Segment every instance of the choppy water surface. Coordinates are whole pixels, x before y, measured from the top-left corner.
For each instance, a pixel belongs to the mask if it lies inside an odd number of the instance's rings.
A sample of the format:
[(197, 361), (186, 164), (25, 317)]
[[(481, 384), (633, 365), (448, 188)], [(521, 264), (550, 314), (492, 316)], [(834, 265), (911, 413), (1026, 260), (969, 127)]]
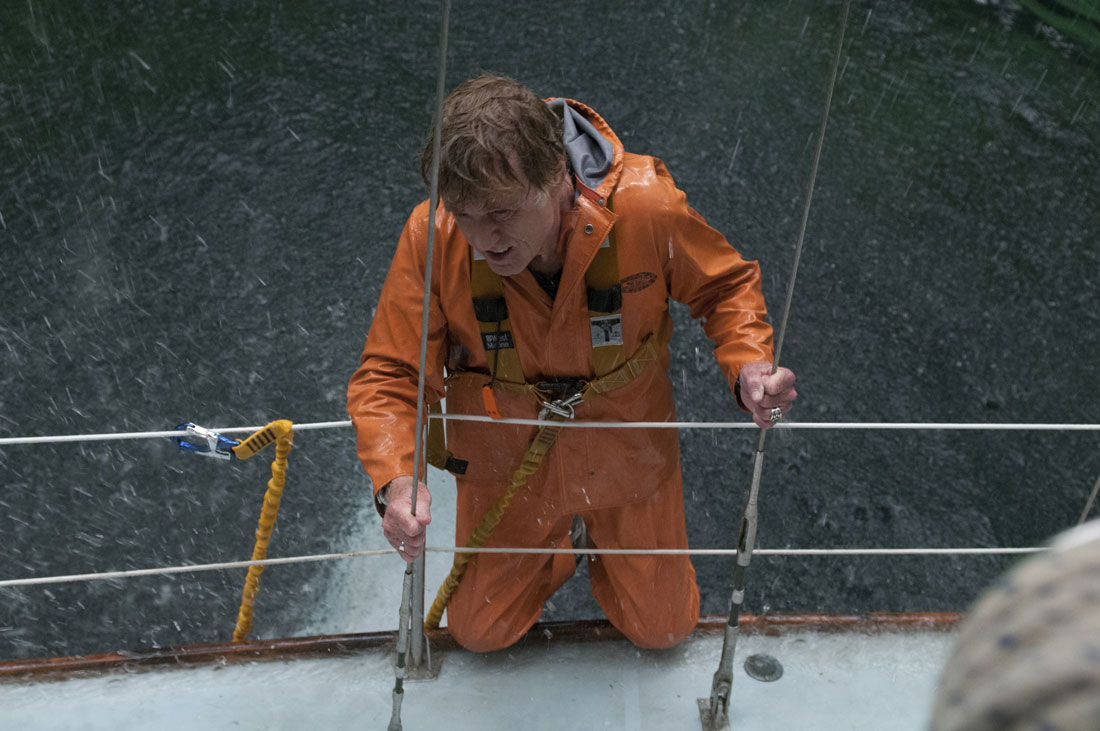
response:
[[(303, 9), (294, 3), (96, 3), (90, 8), (34, 0), (0, 6), (0, 436), (163, 430), (185, 420), (216, 426), (342, 420), (345, 383), (355, 367), (396, 238), (408, 211), (424, 195), (413, 162), (429, 121), (437, 66), (438, 4), (335, 2)], [(854, 2), (783, 358), (800, 376), (798, 418), (805, 421), (1100, 422), (1098, 279), (1100, 79), (1095, 52), (1060, 39), (1010, 4)], [(516, 76), (543, 94), (577, 97), (601, 112), (632, 150), (662, 156), (693, 204), (766, 272), (765, 292), (776, 316), (788, 276), (841, 5), (794, 3), (562, 4), (458, 3), (453, 15), (448, 88), (485, 68)], [(768, 440), (758, 544), (768, 547), (1034, 546), (1076, 520), (1100, 468), (1096, 434), (797, 431)], [(181, 456), (165, 441), (0, 447), (0, 579), (248, 558), (270, 457), (229, 465)], [(243, 572), (212, 573), (0, 590), (0, 659), (221, 640), (232, 630)], [(760, 558), (750, 572), (747, 611), (961, 610), (1010, 558)], [(369, 494), (349, 430), (299, 433), (271, 556), (358, 549), (354, 517)], [(752, 432), (682, 432), (691, 539), (699, 547), (731, 547), (751, 468)], [(256, 636), (277, 636), (326, 627), (328, 564), (271, 568), (264, 574)], [(683, 420), (739, 419), (700, 330), (678, 306), (673, 370)], [(730, 560), (697, 559), (706, 613), (728, 607)], [(551, 617), (598, 616), (580, 578), (555, 599)]]

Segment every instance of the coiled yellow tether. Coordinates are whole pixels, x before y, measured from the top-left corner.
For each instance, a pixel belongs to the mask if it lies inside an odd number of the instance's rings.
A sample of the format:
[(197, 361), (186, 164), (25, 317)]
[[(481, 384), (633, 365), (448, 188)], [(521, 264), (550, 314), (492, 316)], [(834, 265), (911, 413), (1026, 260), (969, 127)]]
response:
[[(256, 533), (256, 541), (252, 556), (253, 561), (266, 560), (267, 550), (280, 504), (285, 481), (288, 458), (293, 443), (293, 423), (288, 420), (278, 420), (270, 423), (233, 448), (233, 452), (239, 459), (246, 459), (256, 454), (272, 443), (276, 443), (276, 455), (271, 468), (272, 476), (268, 483)], [(243, 643), (251, 629), (255, 600), (259, 590), (259, 578), (265, 566), (250, 566), (242, 594), (242, 600), (233, 637), (233, 643)]]

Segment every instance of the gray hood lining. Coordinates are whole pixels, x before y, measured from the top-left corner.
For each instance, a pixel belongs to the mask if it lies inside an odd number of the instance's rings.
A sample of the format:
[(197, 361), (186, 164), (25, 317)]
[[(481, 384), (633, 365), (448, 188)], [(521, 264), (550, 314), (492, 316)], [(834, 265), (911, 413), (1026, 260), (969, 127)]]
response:
[(610, 172), (614, 155), (614, 146), (594, 125), (579, 112), (568, 105), (564, 98), (555, 98), (548, 102), (549, 107), (563, 120), (563, 141), (570, 164), (579, 181), (590, 189), (596, 189)]

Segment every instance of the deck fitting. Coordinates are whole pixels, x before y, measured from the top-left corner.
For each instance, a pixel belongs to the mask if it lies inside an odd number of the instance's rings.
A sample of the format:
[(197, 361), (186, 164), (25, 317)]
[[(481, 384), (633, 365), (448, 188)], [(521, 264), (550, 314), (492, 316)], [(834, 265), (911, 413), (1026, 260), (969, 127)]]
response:
[(711, 698), (697, 698), (697, 704), (699, 709), (702, 731), (730, 731), (728, 716), (724, 713), (715, 714), (711, 708)]
[(765, 654), (755, 654), (750, 656), (745, 660), (744, 669), (749, 676), (759, 681), (766, 682), (773, 682), (781, 678), (783, 674), (783, 668), (781, 664), (775, 657)]

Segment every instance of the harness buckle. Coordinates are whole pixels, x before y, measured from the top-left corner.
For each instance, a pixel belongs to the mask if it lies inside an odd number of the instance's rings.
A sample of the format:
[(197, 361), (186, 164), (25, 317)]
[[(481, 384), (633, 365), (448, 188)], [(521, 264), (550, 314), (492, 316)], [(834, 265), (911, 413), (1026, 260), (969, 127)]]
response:
[[(575, 411), (574, 407), (583, 401), (583, 381), (568, 381), (564, 382), (542, 382), (537, 385), (536, 390), (540, 395), (542, 406), (537, 419), (543, 420), (548, 414), (553, 414), (563, 419), (569, 420), (575, 418)], [(545, 394), (545, 398), (541, 397)]]
[(239, 441), (226, 438), (213, 431), (192, 423), (186, 423), (176, 426), (177, 430), (186, 431), (186, 437), (197, 441), (188, 441), (182, 436), (173, 439), (182, 451), (223, 460), (230, 460), (235, 458), (232, 448), (239, 445)]

